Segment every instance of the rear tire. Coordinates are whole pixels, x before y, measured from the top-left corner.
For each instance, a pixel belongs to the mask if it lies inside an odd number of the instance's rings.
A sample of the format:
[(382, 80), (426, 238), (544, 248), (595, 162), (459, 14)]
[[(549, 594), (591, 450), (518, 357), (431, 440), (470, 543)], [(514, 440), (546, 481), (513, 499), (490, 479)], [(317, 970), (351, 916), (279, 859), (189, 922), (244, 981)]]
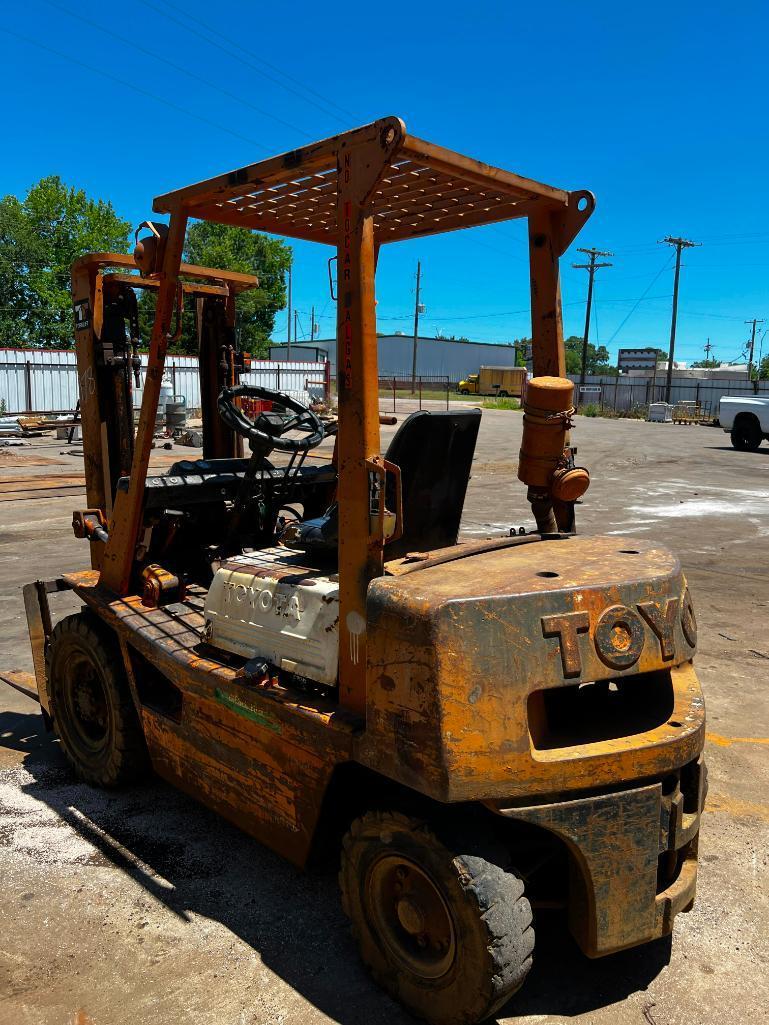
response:
[(123, 667), (122, 655), (113, 635), (91, 613), (83, 612), (64, 618), (52, 631), (46, 651), (46, 678), (53, 723), (65, 755), (79, 777), (87, 782), (104, 787), (112, 787), (135, 780), (147, 772), (149, 761), (143, 735)]
[(378, 983), (415, 1014), (436, 1025), (472, 1025), (492, 1015), (521, 986), (531, 966), (534, 941), (531, 909), (521, 880), (507, 864), (507, 854), (491, 841), (478, 841), (474, 830), (441, 838), (422, 821), (396, 813), (371, 812), (354, 821), (343, 843), (340, 878), (343, 908), (351, 923), (362, 957)]
[(461, 389), (460, 392), (461, 395), (469, 395), (470, 393), (468, 389)]
[(735, 420), (730, 436), (732, 445), (737, 451), (757, 451), (763, 439), (763, 435), (760, 425), (755, 417), (742, 415)]

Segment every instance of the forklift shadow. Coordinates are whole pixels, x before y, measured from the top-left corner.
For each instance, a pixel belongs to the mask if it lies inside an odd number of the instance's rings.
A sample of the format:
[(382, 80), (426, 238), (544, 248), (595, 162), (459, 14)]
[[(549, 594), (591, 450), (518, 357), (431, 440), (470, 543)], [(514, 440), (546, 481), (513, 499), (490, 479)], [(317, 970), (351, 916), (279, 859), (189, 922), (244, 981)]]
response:
[[(727, 445), (711, 445), (705, 446), (706, 449), (716, 451), (725, 451), (735, 453), (735, 448), (729, 444)], [(769, 446), (762, 445), (761, 447), (746, 454), (753, 455), (758, 455), (769, 456)]]
[[(181, 923), (200, 916), (219, 923), (255, 951), (265, 966), (316, 1008), (342, 1025), (360, 1025), (362, 1019), (375, 1025), (413, 1025), (414, 1019), (373, 983), (361, 963), (340, 906), (335, 868), (323, 865), (303, 873), (212, 812), (156, 777), (136, 786), (109, 791), (97, 789), (76, 779), (60, 751), (58, 741), (46, 734), (41, 716), (8, 712), (0, 715), (0, 746), (25, 752), (22, 791), (52, 811), (52, 826), (73, 831), (92, 848), (83, 866), (112, 867), (142, 887), (158, 902), (150, 913), (161, 930), (169, 914)], [(143, 975), (147, 967), (140, 960), (120, 966), (130, 984)], [(119, 878), (112, 877), (117, 901), (126, 894)], [(190, 929), (190, 943), (197, 943), (197, 929)]]
[(57, 762), (64, 766), (64, 759), (59, 750), (58, 741), (46, 731), (41, 713), (34, 712), (2, 711), (0, 715), (0, 749), (20, 752), (25, 755), (23, 766), (30, 772), (35, 764)]
[[(62, 827), (72, 829), (94, 849), (87, 864), (113, 867), (140, 885), (159, 902), (160, 927), (166, 913), (186, 922), (199, 915), (221, 924), (259, 954), (262, 963), (319, 1010), (342, 1025), (358, 1025), (362, 1021), (392, 1025), (412, 1025), (415, 1019), (377, 988), (361, 964), (339, 903), (335, 868), (323, 865), (302, 873), (215, 814), (160, 780), (116, 791), (102, 791), (78, 781), (68, 769), (56, 741), (46, 734), (39, 715), (4, 713), (0, 717), (0, 744), (27, 752), (23, 767), (31, 778), (22, 785), (25, 793), (53, 810)], [(536, 1014), (575, 1015), (621, 1001), (635, 991), (644, 990), (669, 960), (670, 940), (594, 962), (584, 957), (551, 911), (537, 918), (537, 956), (528, 980), (497, 1020)], [(123, 971), (142, 973), (142, 964), (124, 966)], [(551, 969), (558, 964), (557, 982)]]
[(644, 991), (670, 962), (672, 942), (669, 936), (647, 945), (597, 959), (586, 958), (568, 932), (564, 915), (555, 911), (538, 912), (535, 919), (536, 941), (533, 967), (522, 989), (498, 1015), (499, 1022), (531, 1015), (575, 1016), (620, 1003), (635, 993)]

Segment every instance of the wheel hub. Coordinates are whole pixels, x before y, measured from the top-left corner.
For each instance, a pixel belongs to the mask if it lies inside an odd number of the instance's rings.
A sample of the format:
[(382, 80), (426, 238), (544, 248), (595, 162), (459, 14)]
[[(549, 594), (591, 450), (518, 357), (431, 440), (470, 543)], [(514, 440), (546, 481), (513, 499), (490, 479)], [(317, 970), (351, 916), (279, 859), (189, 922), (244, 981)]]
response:
[(70, 721), (82, 744), (92, 750), (100, 748), (107, 738), (109, 717), (106, 697), (101, 679), (90, 659), (81, 656), (71, 658), (64, 669), (63, 682), (64, 699), (71, 709)]
[(423, 932), (425, 927), (425, 916), (423, 910), (416, 901), (409, 897), (405, 897), (397, 901), (396, 908), (398, 919), (403, 928), (411, 935), (417, 936)]
[(426, 979), (440, 978), (451, 968), (456, 952), (456, 943), (454, 923), (445, 899), (437, 883), (416, 863), (399, 855), (387, 854), (378, 859), (369, 871), (366, 883), (366, 892), (369, 916), (380, 940), (384, 942), (393, 957), (412, 973)]

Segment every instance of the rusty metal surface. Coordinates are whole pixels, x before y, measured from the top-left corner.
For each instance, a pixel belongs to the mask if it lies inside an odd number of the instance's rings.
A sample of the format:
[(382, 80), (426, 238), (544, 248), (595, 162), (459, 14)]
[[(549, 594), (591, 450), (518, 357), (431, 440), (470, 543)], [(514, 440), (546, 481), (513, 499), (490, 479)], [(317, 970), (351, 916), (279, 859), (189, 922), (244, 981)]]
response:
[[(584, 953), (592, 957), (601, 956), (664, 936), (672, 930), (674, 916), (690, 904), (696, 893), (697, 839), (705, 789), (705, 765), (701, 756), (692, 765), (683, 793), (680, 775), (672, 792), (664, 793), (661, 782), (608, 794), (524, 807), (507, 808), (501, 803), (495, 809), (498, 814), (538, 825), (556, 834), (565, 842), (570, 853), (570, 881), (569, 924)], [(691, 802), (691, 810), (684, 814), (683, 807)], [(672, 868), (664, 869), (669, 860)]]
[[(113, 514), (110, 523), (110, 539), (102, 556), (101, 571), (105, 587), (120, 594), (126, 594), (132, 577), (135, 549), (139, 534), (146, 478), (151, 452), (166, 353), (169, 342), (172, 317), (175, 309), (177, 285), (188, 217), (177, 212), (171, 219), (163, 257), (163, 270), (158, 294), (142, 397), (142, 404), (134, 448), (128, 492), (116, 492)], [(86, 433), (84, 429), (83, 439), (85, 448)]]
[[(204, 282), (220, 282), (227, 287), (226, 292), (238, 292), (258, 287), (259, 282), (256, 276), (224, 269), (217, 269), (182, 263), (180, 267), (180, 275), (185, 278), (198, 279)], [(106, 267), (124, 267), (131, 270), (136, 270), (137, 266), (133, 255), (109, 252), (87, 253), (72, 264), (72, 274), (84, 272), (95, 273)], [(143, 280), (137, 275), (131, 278), (131, 287), (158, 289), (159, 282), (151, 280)], [(191, 294), (195, 293), (196, 287), (191, 282), (184, 287)], [(199, 294), (210, 294), (210, 289), (206, 287), (201, 290)], [(118, 274), (118, 278), (127, 279), (123, 276)]]
[[(72, 265), (71, 284), (74, 313), (74, 333), (77, 364), (86, 494), (89, 507), (108, 510), (108, 492), (102, 446), (102, 434), (100, 404), (96, 384), (96, 337), (101, 325), (102, 291), (98, 265), (92, 265), (86, 257)], [(92, 545), (91, 565), (97, 567), (102, 553)]]
[[(523, 545), (438, 565), (417, 573), (372, 582), (369, 592), (369, 643), (367, 730), (357, 746), (357, 756), (372, 768), (443, 801), (554, 794), (611, 785), (664, 773), (697, 756), (704, 740), (704, 703), (692, 665), (696, 628), (681, 568), (670, 553), (647, 542), (628, 542), (607, 538), (573, 538)], [(593, 738), (587, 724), (572, 740), (549, 737), (539, 718), (543, 701), (530, 696), (587, 682), (633, 678), (648, 680), (649, 709), (629, 733)]]
[(38, 580), (24, 585), (22, 592), (32, 654), (38, 700), (47, 716), (51, 714), (46, 675), (45, 653), (47, 640), (51, 633), (52, 626), (48, 595), (70, 589), (63, 577), (54, 580), (44, 581)]
[[(309, 851), (326, 788), (335, 765), (350, 759), (354, 733), (362, 728), (362, 721), (340, 710), (335, 702), (297, 695), (280, 688), (263, 689), (249, 685), (236, 669), (218, 660), (199, 644), (203, 621), (200, 602), (190, 601), (159, 609), (146, 609), (138, 596), (107, 598), (95, 572), (85, 571), (65, 578), (89, 607), (119, 634), (154, 770), (296, 864), (303, 864)], [(153, 678), (146, 679), (148, 662), (181, 693), (181, 713), (176, 717), (159, 711), (152, 701)], [(131, 660), (134, 652), (146, 660), (138, 668)]]
[(374, 292), (375, 264), (374, 222), (369, 198), (398, 142), (400, 130), (371, 126), (361, 141), (349, 147), (340, 141), (336, 220), (338, 227), (337, 381), (339, 414), (337, 441), (339, 521), (340, 648), (339, 653), (339, 692), (342, 703), (359, 714), (365, 709), (366, 619), (366, 594), (369, 581), (382, 574), (384, 539), (372, 521), (383, 508), (382, 482), (368, 467), (380, 457), (380, 441), (376, 321)]
[(18, 670), (6, 670), (0, 672), (0, 680), (19, 692), (39, 703), (40, 700), (37, 685), (36, 677), (31, 674)]
[(226, 425), (218, 413), (218, 397), (223, 387), (235, 385), (223, 363), (223, 354), (235, 348), (235, 307), (231, 301), (199, 296), (196, 302), (196, 323), (197, 331), (203, 441), (203, 459), (243, 457), (243, 438)]
[(525, 544), (540, 542), (543, 538), (534, 534), (509, 537), (492, 538), (476, 541), (459, 540), (456, 544), (449, 547), (429, 551), (408, 553), (400, 558), (385, 562), (385, 574), (392, 576), (401, 576), (483, 553), (497, 551)]
[(80, 474), (71, 475), (58, 474), (50, 476), (32, 476), (20, 478), (7, 478), (0, 480), (0, 502), (26, 501), (41, 498), (61, 497), (69, 494), (74, 495), (81, 495), (86, 489), (85, 478)]
[[(173, 262), (178, 259), (178, 292), (175, 282), (171, 289), (162, 274), (153, 278), (127, 273), (104, 274), (111, 269), (137, 270), (135, 256), (115, 253), (90, 253), (74, 262), (71, 273), (75, 334), (87, 499), (90, 507), (102, 509), (110, 520), (117, 479), (130, 473), (134, 454), (131, 382), (117, 371), (117, 364), (104, 367), (99, 360), (105, 328), (105, 303), (121, 289), (146, 288), (163, 293), (168, 304), (180, 303), (185, 295), (197, 299), (220, 297), (226, 302), (242, 291), (258, 287), (257, 276), (181, 263), (181, 240), (176, 238), (177, 250), (170, 253)], [(147, 379), (150, 383), (150, 399), (159, 390), (163, 367), (163, 360), (147, 368)], [(128, 507), (126, 521), (119, 531), (120, 539), (137, 518), (135, 503), (122, 499), (119, 504)], [(100, 569), (105, 552), (103, 545), (91, 545), (91, 565)], [(164, 355), (171, 317), (169, 310), (161, 341)], [(141, 460), (134, 469), (138, 471), (145, 455), (147, 429), (142, 429)], [(108, 560), (108, 574), (119, 572), (113, 567), (117, 558), (113, 547)], [(139, 494), (132, 496), (141, 504)]]
[[(371, 137), (393, 138), (389, 164), (382, 170), (371, 196), (372, 227), (379, 244), (531, 215), (543, 207), (559, 209), (569, 213), (564, 222), (559, 217), (554, 241), (560, 255), (592, 211), (595, 200), (588, 192), (573, 193), (529, 179), (408, 135), (401, 119), (389, 116), (373, 123), (155, 198), (154, 210), (167, 213), (181, 207), (195, 217), (335, 245), (342, 226), (338, 210), (337, 163), (341, 152), (354, 150)], [(587, 205), (585, 211), (577, 208), (582, 199)]]

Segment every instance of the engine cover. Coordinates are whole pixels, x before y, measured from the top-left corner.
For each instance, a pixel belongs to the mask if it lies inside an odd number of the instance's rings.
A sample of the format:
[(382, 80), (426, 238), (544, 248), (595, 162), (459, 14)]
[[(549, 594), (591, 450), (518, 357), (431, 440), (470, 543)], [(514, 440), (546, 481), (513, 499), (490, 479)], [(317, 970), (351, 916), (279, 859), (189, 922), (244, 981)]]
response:
[(335, 686), (337, 682), (338, 654), (339, 588), (338, 579), (301, 566), (302, 553), (288, 552), (285, 548), (272, 548), (229, 559), (216, 573), (206, 599), (204, 611), (206, 641), (214, 647), (249, 658), (259, 657), (279, 668), (325, 685)]

